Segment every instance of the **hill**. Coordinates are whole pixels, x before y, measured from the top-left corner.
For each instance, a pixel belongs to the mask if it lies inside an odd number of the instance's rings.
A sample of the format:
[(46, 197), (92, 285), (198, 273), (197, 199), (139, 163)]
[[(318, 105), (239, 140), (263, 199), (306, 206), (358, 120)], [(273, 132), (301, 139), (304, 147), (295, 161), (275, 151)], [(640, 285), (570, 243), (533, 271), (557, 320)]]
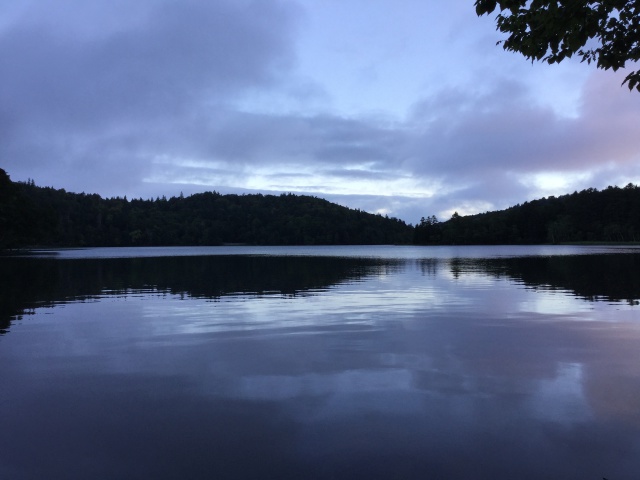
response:
[(227, 244), (280, 245), (385, 244), (411, 243), (413, 228), (400, 220), (344, 207), (316, 197), (288, 194), (278, 195), (224, 195), (214, 192), (151, 200), (118, 198), (103, 199), (98, 194), (72, 193), (48, 187), (40, 187), (31, 182), (12, 182), (4, 170), (0, 170), (0, 248), (19, 248), (29, 246), (83, 247), (100, 246), (218, 245)]
[(517, 205), (504, 210), (466, 216), (453, 215), (451, 219), (444, 222), (438, 222), (435, 216), (425, 218), (415, 227), (414, 242), (418, 244), (534, 244), (580, 242), (640, 242), (640, 187), (629, 183), (625, 188), (611, 186), (601, 191), (593, 188), (557, 197), (552, 196)]

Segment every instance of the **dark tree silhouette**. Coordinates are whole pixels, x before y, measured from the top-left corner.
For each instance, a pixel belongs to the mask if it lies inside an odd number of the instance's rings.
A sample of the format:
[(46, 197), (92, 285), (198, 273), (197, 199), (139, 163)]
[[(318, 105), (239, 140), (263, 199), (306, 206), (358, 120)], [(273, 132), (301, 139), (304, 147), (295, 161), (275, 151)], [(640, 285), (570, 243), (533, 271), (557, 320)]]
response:
[(439, 222), (435, 214), (427, 217), (422, 217), (420, 223), (414, 228), (414, 243), (419, 244), (430, 244), (439, 243), (441, 240)]
[(413, 228), (402, 221), (340, 206), (319, 198), (289, 194), (277, 195), (224, 195), (214, 192), (152, 200), (117, 198), (104, 199), (95, 194), (72, 193), (47, 187), (38, 187), (33, 182), (15, 183), (5, 174), (0, 176), (0, 248), (17, 248), (29, 246), (62, 246), (67, 247), (108, 246), (199, 245), (242, 244), (267, 245), (404, 244), (412, 242)]
[[(637, 62), (640, 58), (640, 2), (636, 0), (605, 0), (601, 1), (581, 0), (476, 0), (475, 4), (477, 15), (489, 14), (499, 9), (497, 17), (497, 30), (508, 35), (507, 39), (500, 42), (505, 50), (519, 52), (532, 61), (539, 60), (552, 64), (576, 55), (588, 63), (594, 62), (598, 68), (618, 70), (625, 67), (628, 62)], [(624, 81), (630, 89), (640, 90), (640, 69), (628, 74)]]
[(454, 215), (447, 222), (433, 223), (426, 219), (415, 227), (414, 241), (419, 244), (529, 244), (583, 242), (640, 242), (640, 187), (629, 183), (625, 188), (609, 187), (601, 191), (592, 188), (568, 195), (538, 199), (502, 210), (467, 216)]

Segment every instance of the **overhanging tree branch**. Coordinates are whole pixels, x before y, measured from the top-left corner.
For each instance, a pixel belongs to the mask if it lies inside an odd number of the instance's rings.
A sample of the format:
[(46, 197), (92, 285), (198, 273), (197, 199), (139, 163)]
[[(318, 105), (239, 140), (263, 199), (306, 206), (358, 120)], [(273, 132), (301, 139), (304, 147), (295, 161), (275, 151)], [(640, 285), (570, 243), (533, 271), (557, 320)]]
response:
[[(507, 39), (497, 42), (506, 50), (520, 53), (532, 61), (542, 61), (551, 64), (560, 62), (575, 55), (579, 56), (583, 62), (595, 63), (597, 68), (617, 70), (626, 66), (627, 62), (637, 62), (640, 58), (640, 0), (609, 0), (597, 1), (575, 0), (502, 0), (475, 0), (476, 13), (480, 16), (499, 10), (496, 20), (497, 30), (508, 35)], [(640, 69), (627, 74), (623, 82), (631, 90), (635, 89), (640, 92)]]

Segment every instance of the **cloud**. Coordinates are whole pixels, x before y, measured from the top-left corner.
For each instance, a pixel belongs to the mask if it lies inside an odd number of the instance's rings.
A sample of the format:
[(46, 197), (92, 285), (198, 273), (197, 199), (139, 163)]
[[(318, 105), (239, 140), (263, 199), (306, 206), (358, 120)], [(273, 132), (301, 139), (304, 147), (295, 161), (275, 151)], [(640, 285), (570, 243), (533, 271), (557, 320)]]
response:
[[(469, 199), (482, 197), (495, 205), (505, 206), (498, 193), (507, 193), (507, 199), (513, 199), (515, 194), (532, 195), (536, 193), (527, 180), (538, 174), (553, 174), (569, 177), (575, 176), (592, 180), (594, 176), (588, 174), (609, 169), (637, 166), (640, 159), (640, 138), (636, 134), (636, 127), (640, 122), (640, 97), (623, 89), (612, 87), (612, 75), (595, 71), (586, 83), (581, 95), (581, 105), (578, 116), (574, 118), (562, 116), (550, 109), (526, 101), (527, 91), (522, 84), (505, 81), (496, 84), (493, 91), (477, 96), (465, 91), (445, 91), (416, 105), (411, 120), (416, 132), (406, 155), (410, 159), (406, 164), (417, 176), (441, 175), (446, 183), (464, 186)], [(463, 200), (461, 191), (456, 196)]]
[[(337, 18), (331, 38), (311, 39), (301, 33), (306, 28), (320, 36), (333, 19), (330, 15), (314, 26), (313, 19), (325, 9), (352, 12), (356, 8), (278, 0), (163, 1), (141, 0), (137, 2), (58, 0), (0, 4), (0, 56), (4, 69), (0, 81), (0, 162), (14, 179), (35, 178), (35, 183), (105, 195), (154, 196), (206, 190), (310, 193), (365, 210), (384, 212), (414, 222), (431, 213), (445, 219), (454, 211), (470, 213), (505, 207), (544, 195), (556, 195), (584, 188), (640, 181), (640, 96), (618, 86), (625, 75), (583, 69), (570, 62), (564, 67), (534, 66), (495, 47), (495, 25), (476, 18), (461, 1), (450, 7), (425, 7), (423, 2), (413, 2), (410, 7), (431, 11), (428, 21), (441, 20), (425, 38), (410, 11), (400, 15), (404, 31), (394, 34), (381, 3), (375, 7), (375, 22), (356, 28), (362, 38), (351, 38), (350, 18)], [(406, 116), (383, 111), (397, 100), (414, 102)], [(335, 100), (360, 91), (366, 104), (356, 109), (357, 101), (336, 107)], [(323, 44), (342, 45), (340, 52), (323, 57)], [(422, 78), (413, 55), (427, 55)], [(378, 32), (372, 41), (361, 32)], [(363, 79), (363, 71), (376, 73)], [(306, 74), (322, 71), (317, 78)]]
[(6, 74), (0, 78), (0, 124), (7, 127), (0, 152), (3, 161), (47, 166), (52, 161), (71, 164), (109, 162), (114, 151), (133, 148), (128, 157), (136, 159), (136, 149), (175, 126), (179, 132), (205, 112), (240, 96), (249, 89), (270, 87), (293, 64), (295, 57), (290, 37), (294, 32), (297, 9), (285, 2), (217, 1), (141, 1), (132, 6), (123, 2), (101, 2), (57, 1), (44, 6), (39, 2), (30, 3), (16, 22), (0, 31), (0, 54)]
[[(94, 122), (121, 116), (164, 112), (202, 101), (204, 96), (219, 101), (246, 88), (267, 84), (292, 62), (293, 54), (288, 36), (292, 27), (292, 13), (276, 2), (235, 2), (166, 1), (148, 2), (139, 22), (113, 29), (96, 27), (96, 35), (85, 39), (81, 32), (68, 32), (66, 23), (57, 21), (65, 15), (52, 16), (50, 21), (26, 22), (4, 32), (0, 40), (0, 50), (11, 73), (4, 81), (6, 100), (12, 100), (24, 109), (25, 105), (47, 115), (59, 114), (85, 121), (88, 117)], [(116, 2), (110, 10), (120, 18), (126, 17), (126, 6)]]

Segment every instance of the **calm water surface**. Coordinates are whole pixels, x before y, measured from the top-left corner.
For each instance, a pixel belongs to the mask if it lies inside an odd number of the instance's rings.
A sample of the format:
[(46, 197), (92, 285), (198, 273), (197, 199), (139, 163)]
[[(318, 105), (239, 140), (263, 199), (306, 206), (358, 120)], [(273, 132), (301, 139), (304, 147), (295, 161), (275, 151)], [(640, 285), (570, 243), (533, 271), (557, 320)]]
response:
[(209, 247), (43, 251), (28, 257), (0, 258), (0, 479), (238, 478), (355, 479), (640, 479), (640, 250), (609, 247)]

